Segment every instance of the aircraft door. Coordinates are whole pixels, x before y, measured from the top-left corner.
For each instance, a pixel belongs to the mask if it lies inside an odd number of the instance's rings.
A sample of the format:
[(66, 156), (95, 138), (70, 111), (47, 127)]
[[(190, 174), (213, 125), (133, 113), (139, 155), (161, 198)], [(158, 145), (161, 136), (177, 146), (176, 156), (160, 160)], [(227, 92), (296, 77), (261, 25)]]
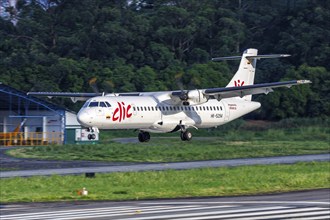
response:
[(223, 101), (223, 105), (224, 115), (224, 121), (228, 121), (230, 117), (230, 111), (229, 106), (227, 102)]

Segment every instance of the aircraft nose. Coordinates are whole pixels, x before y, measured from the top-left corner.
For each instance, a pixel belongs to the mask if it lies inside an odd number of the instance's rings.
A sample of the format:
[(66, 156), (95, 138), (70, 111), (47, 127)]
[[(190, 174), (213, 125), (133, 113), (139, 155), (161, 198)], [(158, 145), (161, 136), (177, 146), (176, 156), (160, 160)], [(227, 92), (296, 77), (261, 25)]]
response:
[(88, 125), (90, 122), (90, 118), (91, 118), (89, 114), (85, 111), (79, 111), (78, 116), (77, 114), (77, 119), (80, 124), (84, 126), (88, 126)]

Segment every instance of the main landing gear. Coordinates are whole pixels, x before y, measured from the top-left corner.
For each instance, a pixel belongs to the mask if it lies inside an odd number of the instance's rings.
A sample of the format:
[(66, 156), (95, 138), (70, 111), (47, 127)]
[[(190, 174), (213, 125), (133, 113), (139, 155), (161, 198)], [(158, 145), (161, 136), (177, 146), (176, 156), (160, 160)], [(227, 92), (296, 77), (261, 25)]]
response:
[[(138, 140), (141, 142), (148, 142), (150, 139), (150, 133), (148, 132), (140, 131), (138, 135)], [(192, 133), (190, 131), (186, 130), (182, 130), (180, 136), (181, 140), (184, 141), (190, 141), (192, 138)]]
[(141, 142), (148, 142), (150, 139), (150, 133), (148, 132), (140, 131), (140, 133), (138, 135), (138, 140)]
[(185, 131), (181, 131), (181, 132), (180, 136), (182, 141), (190, 141), (192, 138), (192, 133), (190, 131), (186, 130)]

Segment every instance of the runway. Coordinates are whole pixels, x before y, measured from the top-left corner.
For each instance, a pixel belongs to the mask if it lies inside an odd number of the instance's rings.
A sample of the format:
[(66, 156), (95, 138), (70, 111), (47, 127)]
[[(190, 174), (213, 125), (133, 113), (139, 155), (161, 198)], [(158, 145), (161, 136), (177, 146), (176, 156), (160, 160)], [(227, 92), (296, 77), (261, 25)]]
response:
[[(202, 161), (186, 162), (164, 163), (142, 163), (123, 165), (116, 165), (116, 163), (112, 163), (108, 165), (105, 163), (101, 163), (100, 162), (101, 166), (97, 166), (98, 162), (87, 162), (92, 166), (82, 167), (63, 168), (55, 169), (38, 169), (28, 170), (6, 171), (0, 171), (0, 178), (17, 177), (24, 177), (46, 175), (64, 175), (81, 174), (90, 172), (99, 173), (126, 172), (151, 171), (149, 170), (158, 171), (172, 169), (177, 170), (181, 170), (198, 168), (211, 167), (224, 167), (250, 165), (255, 165), (286, 164), (290, 164), (300, 162), (323, 161), (330, 161), (330, 154), (318, 154), (316, 155), (308, 155), (290, 156), (270, 157), (258, 158), (236, 159), (222, 160)], [(42, 161), (43, 163), (47, 163), (47, 161)], [(52, 163), (56, 163), (56, 161), (52, 161)]]
[(152, 219), (177, 219), (186, 220), (215, 219), (249, 219), (253, 220), (262, 219), (302, 219), (306, 220), (313, 219), (330, 219), (330, 189), (323, 189), (317, 190), (285, 193), (268, 195), (253, 196), (224, 197), (187, 199), (130, 201), (122, 202), (67, 202), (45, 203), (36, 203), (18, 204), (0, 205), (1, 220), (30, 220), (34, 219), (43, 220), (57, 219), (57, 220), (80, 219), (115, 219), (136, 220), (141, 219), (145, 220)]

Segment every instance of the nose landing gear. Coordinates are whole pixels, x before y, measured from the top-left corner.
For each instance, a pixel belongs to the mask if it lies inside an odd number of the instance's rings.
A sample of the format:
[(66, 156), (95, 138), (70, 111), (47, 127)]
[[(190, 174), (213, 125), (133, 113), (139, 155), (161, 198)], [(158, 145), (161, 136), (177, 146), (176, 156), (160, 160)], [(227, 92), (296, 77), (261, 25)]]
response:
[(93, 133), (95, 132), (99, 133), (99, 131), (97, 127), (89, 127), (91, 128), (87, 128), (87, 131), (91, 133), (87, 135), (89, 136), (87, 136), (89, 140), (94, 140), (96, 137), (97, 136)]
[(94, 134), (88, 134), (88, 139), (90, 140), (94, 140), (96, 137), (96, 135)]

